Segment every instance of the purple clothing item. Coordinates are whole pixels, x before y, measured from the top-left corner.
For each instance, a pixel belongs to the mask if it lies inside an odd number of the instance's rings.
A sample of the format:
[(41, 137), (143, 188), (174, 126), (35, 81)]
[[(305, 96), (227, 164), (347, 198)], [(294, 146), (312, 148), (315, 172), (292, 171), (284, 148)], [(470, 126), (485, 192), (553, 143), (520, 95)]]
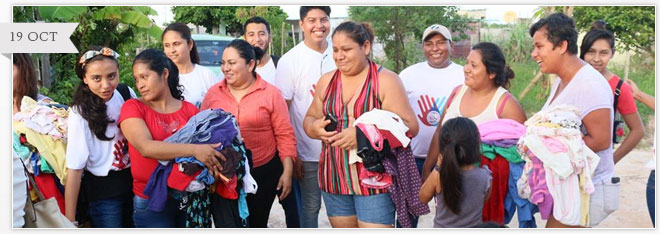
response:
[(173, 163), (170, 163), (166, 166), (159, 163), (152, 173), (143, 191), (144, 195), (147, 195), (149, 198), (147, 209), (151, 210), (155, 212), (162, 212), (165, 207), (168, 195), (167, 180), (171, 172)]
[(546, 173), (542, 162), (529, 151), (529, 156), (532, 161), (532, 172), (531, 170), (529, 181), (528, 181), (531, 191), (530, 201), (538, 206), (542, 219), (547, 220), (552, 212), (553, 208), (553, 199), (549, 191), (547, 186), (545, 177)]
[(517, 145), (518, 139), (501, 139), (503, 140), (498, 140), (482, 141), (482, 144), (491, 145), (503, 148), (507, 148), (512, 147)]
[(429, 204), (423, 203), (419, 200), (419, 193), (422, 183), (410, 147), (406, 148), (398, 147), (391, 150), (393, 157), (385, 157), (382, 161), (387, 173), (391, 174), (394, 182), (388, 189), (393, 202), (394, 202), (399, 223), (404, 228), (412, 228), (411, 216), (419, 216), (430, 213)]
[[(176, 143), (212, 144), (221, 143), (222, 145), (216, 149), (219, 151), (223, 149), (225, 145), (231, 147), (235, 137), (240, 136), (235, 117), (231, 113), (223, 111), (222, 109), (208, 109), (198, 113), (189, 119), (185, 126), (164, 140), (165, 142)], [(203, 167), (202, 172), (196, 178), (197, 181), (205, 184), (213, 184), (215, 180), (210, 174), (204, 164), (190, 155), (189, 157), (179, 157), (174, 160), (177, 163), (195, 163)]]

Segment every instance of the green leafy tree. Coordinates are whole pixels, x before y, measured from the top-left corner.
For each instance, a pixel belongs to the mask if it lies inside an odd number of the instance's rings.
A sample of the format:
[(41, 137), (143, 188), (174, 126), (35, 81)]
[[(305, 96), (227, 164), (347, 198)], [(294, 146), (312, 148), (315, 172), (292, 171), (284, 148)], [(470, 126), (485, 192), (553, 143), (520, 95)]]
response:
[(575, 7), (575, 12), (574, 16), (577, 28), (583, 32), (590, 30), (591, 24), (596, 20), (603, 20), (607, 22), (607, 29), (613, 32), (619, 42), (620, 49), (627, 50), (634, 50), (646, 52), (654, 54), (655, 40), (655, 6), (605, 6), (601, 7), (585, 6)]
[(226, 27), (228, 34), (236, 36), (241, 32), (241, 24), (236, 18), (235, 13), (239, 6), (174, 6), (172, 9), (175, 21), (181, 23), (189, 23), (205, 27), (206, 29), (206, 33), (212, 33), (213, 28), (218, 29), (223, 23)]
[[(142, 47), (151, 47), (158, 45), (162, 31), (148, 16), (157, 14), (152, 8), (143, 6), (109, 6), (105, 7), (93, 6), (89, 7), (83, 6), (41, 6), (37, 7), (13, 7), (14, 13), (14, 22), (33, 22), (37, 21), (52, 22), (75, 22), (80, 23), (69, 38), (79, 51), (83, 51), (94, 45), (112, 48), (121, 55), (119, 59), (120, 67), (120, 81), (133, 86), (134, 82), (131, 73), (131, 64), (137, 48)], [(43, 59), (42, 63), (50, 63), (51, 70), (41, 70), (41, 73), (49, 73), (53, 81), (51, 86), (46, 85), (41, 91), (55, 100), (64, 104), (70, 104), (73, 92), (80, 81), (77, 77), (74, 70), (77, 61), (77, 54), (34, 54), (38, 58)]]
[(400, 72), (404, 68), (423, 59), (421, 51), (421, 37), (425, 28), (432, 24), (441, 24), (449, 28), (454, 32), (460, 32), (460, 35), (453, 40), (457, 41), (467, 37), (463, 32), (468, 29), (469, 18), (458, 14), (458, 8), (454, 6), (350, 6), (349, 9), (350, 18), (359, 22), (370, 22), (373, 28), (377, 41), (383, 44), (386, 55), (391, 64), (386, 64), (396, 72)]

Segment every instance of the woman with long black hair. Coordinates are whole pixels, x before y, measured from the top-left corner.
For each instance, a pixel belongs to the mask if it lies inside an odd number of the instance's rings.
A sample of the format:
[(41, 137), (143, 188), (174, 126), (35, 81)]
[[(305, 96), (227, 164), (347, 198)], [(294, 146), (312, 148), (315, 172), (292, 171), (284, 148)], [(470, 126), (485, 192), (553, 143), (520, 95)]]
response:
[[(72, 222), (76, 220), (76, 212), (80, 192), (83, 193), (88, 206), (92, 227), (107, 228), (122, 228), (133, 227), (132, 214), (132, 192), (129, 156), (125, 149), (127, 142), (117, 125), (121, 108), (125, 100), (120, 92), (116, 89), (119, 83), (119, 64), (117, 60), (118, 54), (110, 48), (91, 48), (80, 55), (75, 68), (77, 76), (82, 80), (74, 94), (72, 106), (69, 112), (68, 125), (68, 142), (66, 154), (66, 163), (68, 170), (65, 194), (66, 217)], [(131, 97), (135, 97), (135, 93), (128, 87)], [(82, 182), (84, 190), (80, 191)]]

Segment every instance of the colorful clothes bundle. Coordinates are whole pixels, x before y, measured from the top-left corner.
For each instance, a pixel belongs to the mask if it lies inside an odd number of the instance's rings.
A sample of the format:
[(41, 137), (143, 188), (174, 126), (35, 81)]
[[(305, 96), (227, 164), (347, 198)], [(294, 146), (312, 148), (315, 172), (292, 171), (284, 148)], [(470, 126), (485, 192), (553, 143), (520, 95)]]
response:
[[(523, 173), (518, 183), (518, 192), (521, 197), (530, 199), (534, 203), (538, 205), (543, 218), (547, 218), (547, 214), (552, 213), (554, 218), (563, 224), (572, 225), (589, 226), (589, 194), (593, 193), (594, 187), (592, 176), (599, 162), (600, 158), (584, 143), (580, 129), (581, 123), (580, 113), (576, 107), (568, 105), (557, 105), (541, 111), (525, 122), (527, 129), (525, 135), (519, 140), (518, 149), (526, 163), (523, 169)], [(548, 202), (552, 202), (552, 207), (549, 206)], [(552, 199), (547, 199), (549, 193)]]

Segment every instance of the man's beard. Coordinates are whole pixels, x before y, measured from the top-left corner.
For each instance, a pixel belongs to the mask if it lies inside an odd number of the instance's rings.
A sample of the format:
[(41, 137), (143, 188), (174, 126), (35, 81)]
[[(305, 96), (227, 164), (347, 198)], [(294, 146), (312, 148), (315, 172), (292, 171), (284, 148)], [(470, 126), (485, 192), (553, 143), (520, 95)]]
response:
[(267, 43), (266, 42), (265, 47), (266, 48), (262, 49), (264, 53), (264, 56), (268, 55), (269, 53), (268, 54), (269, 44)]

